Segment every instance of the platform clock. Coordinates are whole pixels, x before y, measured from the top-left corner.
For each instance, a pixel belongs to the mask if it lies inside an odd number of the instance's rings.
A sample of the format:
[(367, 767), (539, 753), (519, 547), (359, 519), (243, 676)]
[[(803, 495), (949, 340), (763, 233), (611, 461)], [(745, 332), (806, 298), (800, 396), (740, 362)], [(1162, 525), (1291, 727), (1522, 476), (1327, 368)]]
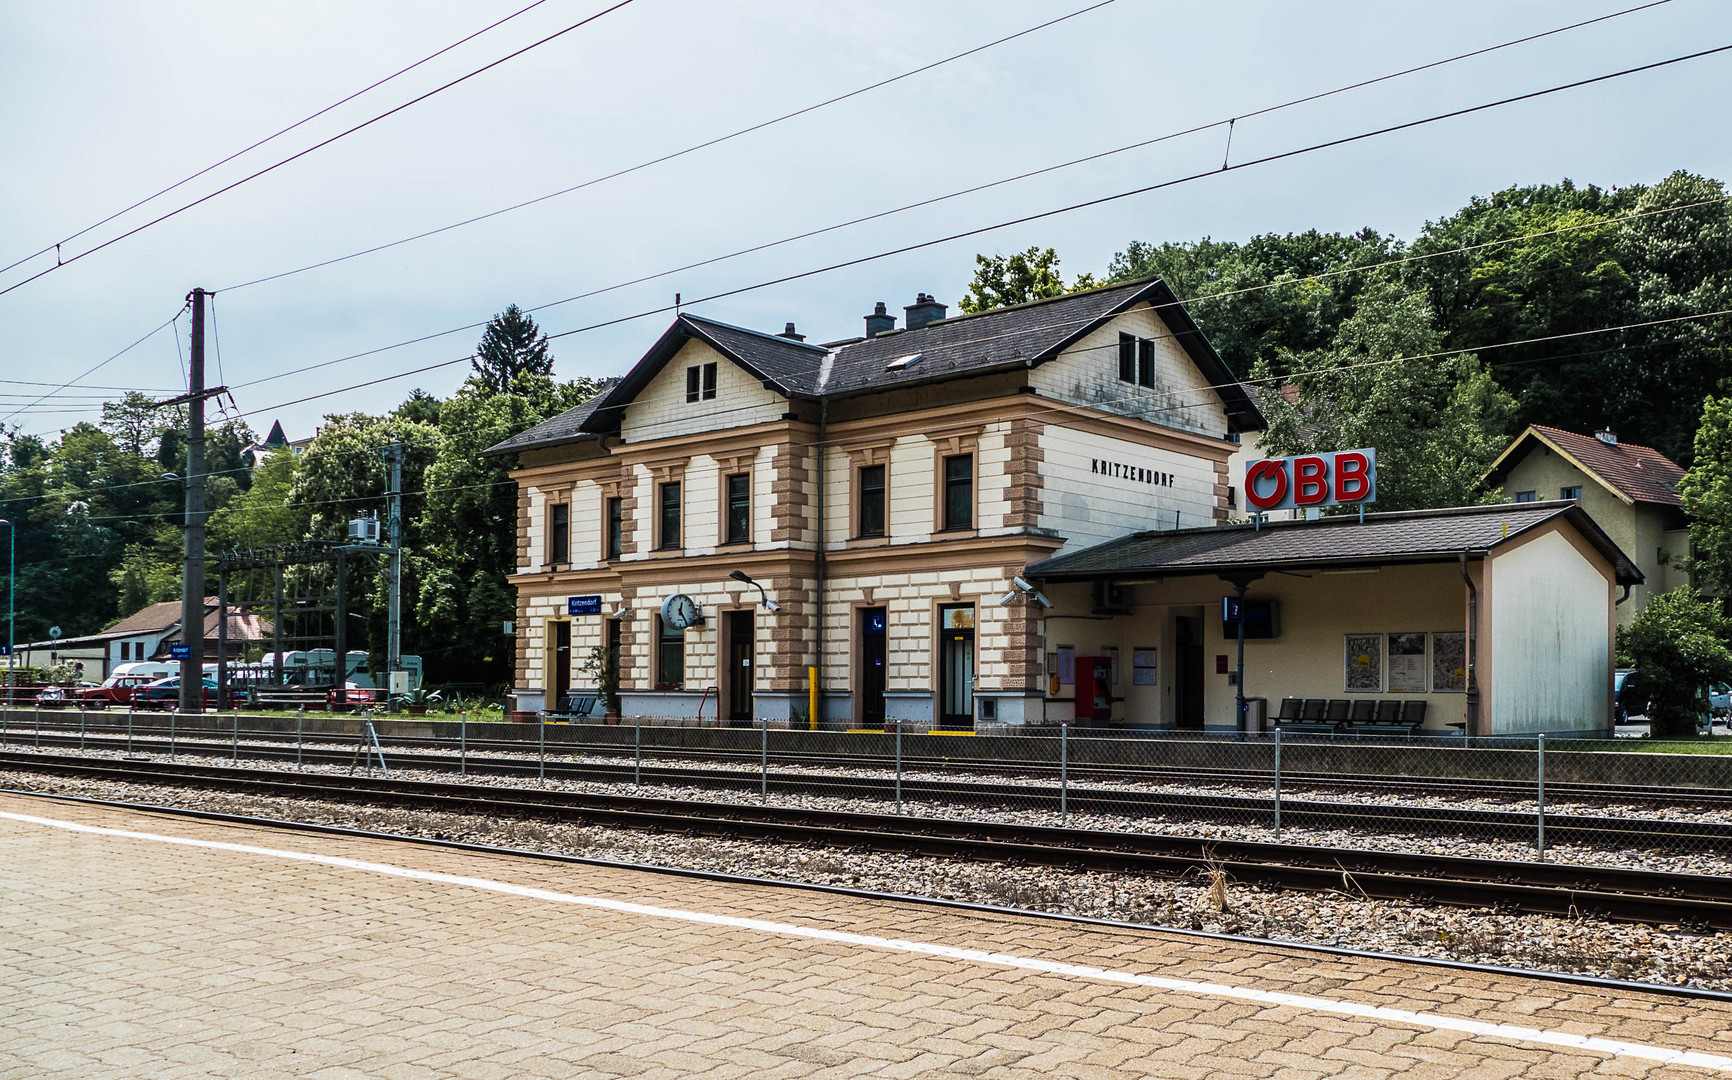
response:
[(661, 617), (664, 625), (671, 629), (682, 630), (699, 624), (701, 617), (698, 607), (688, 595), (681, 593), (674, 593), (665, 598), (661, 607)]

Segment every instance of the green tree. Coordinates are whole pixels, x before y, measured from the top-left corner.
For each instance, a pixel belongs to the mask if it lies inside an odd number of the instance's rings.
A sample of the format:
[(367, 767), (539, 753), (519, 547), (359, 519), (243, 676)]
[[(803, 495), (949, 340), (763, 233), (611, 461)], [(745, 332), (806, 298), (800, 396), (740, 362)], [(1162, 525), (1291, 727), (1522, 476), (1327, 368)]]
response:
[(546, 335), (539, 330), (532, 317), (513, 304), (489, 322), (472, 360), (473, 378), (482, 387), (491, 393), (505, 393), (510, 391), (515, 380), (522, 375), (549, 376), (552, 370), (552, 360)]
[(1024, 252), (992, 256), (976, 255), (976, 271), (968, 294), (958, 302), (962, 311), (971, 314), (1017, 304), (1059, 296), (1099, 284), (1090, 275), (1084, 274), (1068, 287), (1058, 271), (1059, 260), (1054, 249), (1031, 247)]
[(1689, 566), (1699, 577), (1699, 584), (1723, 595), (1732, 595), (1732, 396), (1707, 399), (1702, 412), (1702, 420), (1694, 440), (1693, 463), (1679, 482), (1678, 490), (1689, 518), (1693, 554)]
[(1651, 734), (1657, 737), (1684, 737), (1696, 734), (1696, 720), (1703, 710), (1702, 692), (1710, 683), (1732, 681), (1732, 621), (1720, 613), (1715, 606), (1700, 599), (1690, 587), (1683, 586), (1653, 598), (1629, 626), (1619, 631), (1620, 651), (1630, 656), (1642, 673), (1649, 700), (1648, 707)]
[[(1386, 284), (1377, 294), (1362, 299), (1354, 315), (1342, 324), (1328, 350), (1283, 355), (1278, 362), (1294, 373), (1286, 381), (1296, 394), (1262, 394), (1263, 411), (1271, 423), (1260, 444), (1273, 456), (1371, 445), (1378, 453), (1378, 509), (1391, 510), (1467, 505), (1486, 498), (1477, 492), (1478, 481), (1505, 444), (1515, 401), (1498, 387), (1483, 364), (1471, 355), (1424, 358), (1437, 350), (1442, 335), (1432, 327), (1430, 309), (1423, 298)], [(1269, 380), (1276, 363), (1261, 362), (1256, 377)]]
[(545, 377), (529, 376), (516, 379), (510, 393), (497, 393), (474, 377), (441, 406), (439, 452), (427, 469), (418, 534), (426, 539), (415, 555), (415, 591), (405, 584), (405, 597), (414, 596), (417, 630), (424, 642), (422, 655), (430, 670), (443, 671), (446, 679), (494, 684), (508, 680), (512, 662), (499, 626), (515, 616), (516, 598), (508, 577), (516, 570), (517, 489), (510, 476), (516, 456), (483, 457), (483, 450), (591, 397), (603, 384), (585, 379), (563, 384)]

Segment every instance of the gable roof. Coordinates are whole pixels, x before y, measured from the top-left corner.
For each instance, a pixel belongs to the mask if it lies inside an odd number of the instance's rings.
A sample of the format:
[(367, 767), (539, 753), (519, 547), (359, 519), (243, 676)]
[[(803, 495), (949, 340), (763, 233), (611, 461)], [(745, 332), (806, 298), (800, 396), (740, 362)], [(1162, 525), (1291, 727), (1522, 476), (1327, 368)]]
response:
[(1487, 483), (1501, 484), (1515, 466), (1536, 444), (1548, 447), (1588, 474), (1627, 504), (1644, 503), (1681, 507), (1682, 501), (1675, 488), (1685, 471), (1655, 448), (1627, 443), (1607, 443), (1594, 436), (1575, 433), (1544, 425), (1530, 425), (1495, 461), (1486, 475)]
[(1121, 580), (1173, 576), (1217, 574), (1237, 570), (1277, 570), (1302, 566), (1319, 569), (1372, 566), (1394, 563), (1453, 562), (1463, 553), (1477, 558), (1555, 519), (1566, 519), (1613, 564), (1618, 584), (1640, 584), (1644, 575), (1573, 499), (1556, 501), (1386, 513), (1323, 518), (1316, 521), (1264, 522), (1259, 529), (1250, 525), (1138, 533), (1029, 566), (1027, 573), (1048, 581)]
[(583, 423), (610, 392), (616, 380), (609, 380), (598, 393), (587, 400), (483, 451), (482, 456), (497, 456), (535, 447), (566, 443), (595, 437), (584, 432)]
[[(182, 612), (182, 603), (179, 599), (150, 605), (118, 621), (105, 629), (101, 634), (117, 636), (142, 633), (160, 633), (178, 625)], [(206, 597), (206, 605), (215, 605), (216, 597)]]
[[(1219, 395), (1238, 430), (1259, 430), (1267, 426), (1256, 405), (1162, 279), (1147, 278), (937, 321), (913, 330), (897, 330), (827, 348), (683, 313), (629, 373), (604, 395), (488, 449), (490, 455), (563, 443), (617, 429), (622, 411), (689, 340), (699, 339), (740, 365), (770, 388), (790, 398), (836, 398), (930, 384), (1007, 369), (1032, 368), (1056, 358), (1066, 348), (1117, 315), (1144, 301), (1155, 306), (1178, 342)], [(886, 370), (890, 361), (919, 354), (919, 362), (897, 371)]]

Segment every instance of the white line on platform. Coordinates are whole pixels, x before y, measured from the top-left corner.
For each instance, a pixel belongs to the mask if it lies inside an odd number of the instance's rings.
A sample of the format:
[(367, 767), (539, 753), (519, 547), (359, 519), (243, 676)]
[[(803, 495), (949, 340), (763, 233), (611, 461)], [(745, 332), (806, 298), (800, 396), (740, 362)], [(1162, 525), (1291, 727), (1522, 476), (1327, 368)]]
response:
[(1527, 1043), (1731, 1072), (1732, 1057), (1630, 1042), (1310, 996), (1107, 969), (1022, 956), (649, 905), (558, 892), (491, 880), (334, 856), (139, 832), (0, 811), (0, 819), (88, 834), (260, 856), (463, 887), (526, 898), (644, 916), (718, 926), (1111, 983), (1148, 987), (1181, 993), (1245, 1001)]

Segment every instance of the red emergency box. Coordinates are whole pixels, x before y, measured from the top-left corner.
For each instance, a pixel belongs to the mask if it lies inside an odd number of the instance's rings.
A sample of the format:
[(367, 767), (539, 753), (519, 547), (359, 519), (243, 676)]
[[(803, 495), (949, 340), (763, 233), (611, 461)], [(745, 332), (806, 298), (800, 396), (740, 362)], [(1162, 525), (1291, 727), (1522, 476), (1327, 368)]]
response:
[(1108, 657), (1078, 657), (1076, 661), (1075, 714), (1078, 721), (1091, 720), (1107, 721), (1111, 719), (1113, 702), (1111, 662)]

